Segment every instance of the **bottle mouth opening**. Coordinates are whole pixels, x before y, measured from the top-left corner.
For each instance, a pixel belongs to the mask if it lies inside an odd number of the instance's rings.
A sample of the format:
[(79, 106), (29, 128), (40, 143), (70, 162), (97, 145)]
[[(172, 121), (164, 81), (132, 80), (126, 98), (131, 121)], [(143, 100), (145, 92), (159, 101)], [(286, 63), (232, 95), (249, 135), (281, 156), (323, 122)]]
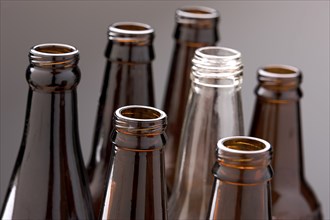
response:
[(219, 15), (218, 11), (212, 8), (201, 6), (186, 6), (177, 10), (176, 14), (181, 17), (196, 19), (208, 19), (217, 18)]
[(295, 67), (287, 65), (276, 64), (274, 65), (270, 65), (262, 67), (258, 70), (259, 77), (260, 76), (270, 77), (277, 78), (294, 78), (300, 75), (301, 73), (299, 69)]
[(79, 51), (74, 47), (66, 44), (52, 43), (47, 43), (45, 44), (40, 44), (33, 47), (30, 52), (33, 55), (50, 57), (48, 56), (70, 56), (76, 54), (78, 54)]
[(241, 57), (241, 53), (238, 51), (230, 48), (214, 46), (211, 46), (207, 47), (203, 47), (196, 50), (196, 55), (206, 58), (211, 59), (220, 59), (233, 60), (237, 59)]
[(132, 121), (138, 121), (142, 122), (144, 121), (148, 122), (161, 120), (165, 118), (166, 118), (166, 113), (162, 111), (153, 107), (136, 105), (131, 105), (133, 106), (125, 106), (118, 109), (115, 114), (119, 118), (120, 118)]
[(150, 25), (142, 23), (136, 22), (119, 22), (112, 24), (109, 28), (110, 33), (125, 34), (141, 35), (150, 34), (154, 32), (154, 30)]
[(245, 154), (257, 154), (269, 151), (271, 147), (269, 143), (266, 141), (258, 138), (242, 136), (233, 136), (235, 137), (230, 137), (224, 138), (218, 141), (218, 150), (232, 153)]

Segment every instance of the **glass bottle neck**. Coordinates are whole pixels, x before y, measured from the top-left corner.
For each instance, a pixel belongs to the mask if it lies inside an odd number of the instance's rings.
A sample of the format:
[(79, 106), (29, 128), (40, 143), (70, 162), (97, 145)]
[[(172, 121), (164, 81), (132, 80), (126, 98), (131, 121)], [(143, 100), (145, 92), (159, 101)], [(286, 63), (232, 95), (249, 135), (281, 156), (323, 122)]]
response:
[(272, 187), (275, 191), (278, 188), (284, 188), (299, 189), (302, 183), (304, 183), (302, 149), (302, 140), (300, 114), (300, 100), (302, 93), (299, 87), (302, 79), (301, 73), (297, 68), (283, 65), (272, 65), (258, 69), (258, 78), (259, 84), (256, 89), (257, 98), (252, 126), (251, 127), (250, 135), (262, 138), (267, 140), (272, 144), (274, 151), (274, 155), (272, 163), (275, 171), (274, 177), (272, 181)]
[(195, 43), (203, 43), (204, 46), (209, 45), (213, 45), (219, 40), (218, 31), (218, 27), (219, 13), (215, 9), (206, 7), (196, 6), (188, 6), (180, 8), (176, 11), (176, 26), (174, 34), (175, 39), (180, 42), (184, 42), (192, 44)]
[(271, 147), (269, 143), (261, 139), (251, 137), (237, 136), (235, 137), (227, 137), (219, 140), (217, 148), (217, 162), (214, 166), (212, 171), (215, 178), (213, 186), (213, 192), (211, 202), (211, 206), (209, 210), (209, 219), (271, 219), (271, 203), (270, 180), (273, 174), (272, 169), (270, 165), (272, 156)]
[(76, 101), (77, 103), (76, 90), (58, 93), (45, 93), (35, 92), (30, 89), (28, 97), (27, 112), (24, 131), (24, 135), (22, 144), (27, 146), (25, 148), (42, 146), (48, 148), (65, 150), (72, 147), (76, 148), (80, 147), (78, 131), (77, 106)]
[(123, 62), (135, 64), (148, 64), (155, 58), (153, 46), (154, 32), (153, 28), (146, 24), (135, 22), (119, 22), (112, 24), (109, 28), (109, 40), (108, 45), (105, 52), (105, 56), (112, 62)]

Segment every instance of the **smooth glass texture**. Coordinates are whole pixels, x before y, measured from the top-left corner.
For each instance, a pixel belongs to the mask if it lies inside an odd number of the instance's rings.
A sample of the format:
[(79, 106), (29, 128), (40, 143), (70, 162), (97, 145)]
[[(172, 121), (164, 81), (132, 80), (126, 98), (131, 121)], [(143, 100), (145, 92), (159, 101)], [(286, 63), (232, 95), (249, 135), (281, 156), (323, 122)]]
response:
[(98, 106), (96, 121), (92, 146), (92, 154), (87, 166), (94, 209), (96, 213), (99, 213), (103, 194), (106, 174), (110, 162), (111, 146), (111, 140), (110, 136), (113, 128), (112, 121), (113, 114), (116, 109), (123, 106), (136, 104), (139, 105), (155, 106), (153, 86), (152, 63), (154, 56), (153, 42), (154, 36), (154, 31), (149, 25), (135, 22), (118, 22), (113, 24), (109, 28), (109, 41), (105, 52), (106, 62), (103, 84), (99, 101)]
[(63, 44), (41, 44), (32, 48), (29, 55), (30, 63), (26, 72), (26, 76), (29, 86), (25, 123), (23, 136), (19, 152), (1, 213), (1, 219), (52, 219), (56, 220), (63, 219), (94, 219), (91, 197), (88, 185), (87, 176), (81, 151), (78, 131), (77, 98), (76, 89), (81, 77), (78, 65), (79, 53), (77, 49), (71, 46)]
[(234, 136), (220, 139), (217, 145), (217, 161), (214, 165), (212, 171), (214, 176), (214, 180), (207, 219), (220, 220), (271, 220), (271, 192), (270, 181), (273, 175), (271, 164), (272, 149), (269, 143), (261, 139), (244, 136)]
[(165, 156), (166, 175), (169, 195), (173, 186), (175, 169), (181, 133), (184, 119), (184, 115), (190, 88), (190, 73), (192, 64), (191, 61), (197, 48), (208, 46), (212, 46), (216, 44), (219, 38), (218, 33), (218, 26), (219, 14), (215, 9), (199, 6), (185, 6), (176, 10), (174, 40), (173, 52), (169, 72), (169, 76), (165, 93), (163, 108), (168, 116), (168, 127), (167, 131), (168, 139), (165, 151), (166, 157)]
[(112, 148), (110, 160), (110, 166), (107, 178), (104, 203), (100, 214), (101, 219), (144, 219), (148, 220), (159, 219), (167, 219), (167, 205), (166, 184), (164, 170), (164, 146), (166, 142), (165, 130), (167, 123), (167, 118), (165, 113), (158, 109), (150, 107), (137, 105), (120, 107), (115, 113), (114, 118), (114, 130), (112, 133)]
[(216, 144), (219, 139), (226, 136), (243, 135), (243, 116), (241, 100), (241, 91), (243, 68), (241, 60), (241, 54), (237, 51), (232, 49), (221, 47), (203, 47), (196, 50), (195, 55), (192, 61), (193, 65), (191, 73), (191, 88), (186, 110), (178, 157), (178, 163), (176, 169), (174, 187), (169, 202), (169, 219), (205, 219), (209, 203), (212, 187), (213, 179), (211, 171), (213, 165), (215, 161), (214, 153)]
[(256, 95), (256, 100), (250, 133), (250, 135), (267, 140), (273, 146), (274, 154), (272, 165), (274, 172), (274, 176), (272, 180), (272, 189), (273, 219), (322, 219), (321, 209), (318, 201), (311, 188), (305, 180), (304, 173), (302, 151), (303, 150), (301, 121), (300, 110), (300, 100), (302, 96), (302, 92), (300, 86), (302, 79), (302, 74), (300, 70), (295, 67), (283, 65), (269, 65), (258, 69), (258, 84), (255, 91)]

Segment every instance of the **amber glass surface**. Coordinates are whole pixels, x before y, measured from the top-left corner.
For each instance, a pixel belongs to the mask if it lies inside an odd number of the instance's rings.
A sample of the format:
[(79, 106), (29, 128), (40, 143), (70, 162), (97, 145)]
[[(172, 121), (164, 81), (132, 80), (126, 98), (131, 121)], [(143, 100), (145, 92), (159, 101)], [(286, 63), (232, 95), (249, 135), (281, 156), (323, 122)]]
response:
[(78, 130), (77, 102), (76, 87), (80, 79), (80, 71), (77, 65), (80, 53), (72, 46), (61, 44), (42, 44), (32, 48), (29, 56), (31, 65), (27, 68), (26, 75), (29, 86), (24, 132), (19, 152), (1, 213), (1, 219), (29, 219), (33, 220), (40, 219), (94, 219), (92, 204), (87, 177), (80, 146)]
[(112, 130), (112, 119), (114, 111), (121, 106), (136, 104), (141, 105), (154, 106), (155, 103), (154, 98), (152, 68), (152, 61), (154, 57), (153, 43), (154, 31), (149, 25), (135, 22), (119, 22), (112, 24), (109, 28), (109, 39), (105, 54), (107, 61), (104, 76), (103, 84), (99, 101), (93, 140), (91, 157), (87, 167), (88, 173), (90, 180), (90, 186), (95, 213), (99, 213), (104, 188), (106, 172), (108, 168), (110, 160), (111, 146), (110, 134)]
[(274, 169), (274, 177), (272, 181), (273, 219), (322, 219), (322, 217), (319, 203), (311, 188), (306, 181), (304, 177), (303, 161), (302, 152), (303, 148), (302, 143), (302, 135), (300, 109), (300, 100), (302, 96), (300, 85), (302, 77), (302, 73), (295, 67), (283, 65), (271, 65), (258, 69), (258, 85), (255, 92), (257, 97), (251, 126), (250, 135), (267, 140), (273, 146), (274, 154), (272, 165)]
[(165, 93), (163, 108), (168, 116), (168, 127), (167, 131), (168, 139), (165, 152), (167, 182), (169, 194), (173, 186), (174, 174), (182, 126), (184, 119), (184, 115), (189, 93), (190, 86), (191, 82), (190, 81), (191, 61), (197, 48), (205, 46), (210, 46), (215, 45), (218, 40), (218, 24), (219, 14), (215, 9), (199, 6), (188, 6), (177, 9), (176, 14), (174, 38), (175, 41), (171, 60), (169, 76)]
[(215, 160), (214, 153), (216, 144), (219, 139), (223, 137), (237, 135), (243, 135), (243, 116), (240, 93), (242, 82), (242, 68), (241, 56), (239, 52), (232, 49), (220, 47), (203, 47), (196, 50), (193, 62), (191, 77), (191, 85), (190, 96), (187, 105), (185, 117), (178, 155), (173, 191), (169, 199), (169, 219), (205, 219), (206, 217), (213, 181), (211, 170)]
[(237, 136), (232, 137), (227, 137), (219, 140), (217, 150), (217, 161), (214, 165), (213, 169), (214, 181), (213, 186), (207, 219), (222, 220), (271, 220), (271, 198), (270, 181), (273, 174), (271, 166), (271, 147), (269, 143), (261, 139), (251, 137)]
[(114, 121), (114, 130), (112, 134), (112, 146), (109, 171), (107, 177), (104, 203), (100, 215), (101, 219), (144, 219), (148, 220), (159, 219), (167, 219), (167, 207), (166, 184), (164, 170), (164, 147), (166, 140), (165, 133), (166, 123), (166, 114), (160, 110), (151, 107), (135, 105), (121, 107), (115, 112)]

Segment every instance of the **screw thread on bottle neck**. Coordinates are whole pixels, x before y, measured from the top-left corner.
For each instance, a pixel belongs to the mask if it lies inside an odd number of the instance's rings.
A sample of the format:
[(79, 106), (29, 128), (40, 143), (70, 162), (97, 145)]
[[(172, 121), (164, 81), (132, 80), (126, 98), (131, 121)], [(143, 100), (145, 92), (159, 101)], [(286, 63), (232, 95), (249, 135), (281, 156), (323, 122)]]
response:
[(191, 74), (191, 78), (194, 83), (212, 87), (235, 86), (242, 84), (243, 66), (241, 59), (241, 53), (233, 49), (223, 47), (215, 46), (210, 46), (208, 47), (203, 47), (196, 50), (192, 63), (193, 64)]
[(129, 106), (125, 106), (117, 109), (114, 115), (114, 124), (116, 131), (131, 135), (142, 136), (155, 136), (164, 133), (167, 125), (167, 117), (165, 113), (159, 109), (147, 106), (135, 105), (131, 105)]
[(151, 44), (154, 38), (154, 29), (150, 26), (146, 24), (137, 22), (116, 22), (109, 27), (109, 40), (120, 43), (129, 44), (144, 45)]
[(29, 55), (30, 63), (31, 65), (43, 68), (71, 68), (77, 64), (79, 60), (79, 51), (74, 47), (69, 45), (56, 43), (47, 43), (45, 44), (40, 44), (35, 46), (31, 48)]

